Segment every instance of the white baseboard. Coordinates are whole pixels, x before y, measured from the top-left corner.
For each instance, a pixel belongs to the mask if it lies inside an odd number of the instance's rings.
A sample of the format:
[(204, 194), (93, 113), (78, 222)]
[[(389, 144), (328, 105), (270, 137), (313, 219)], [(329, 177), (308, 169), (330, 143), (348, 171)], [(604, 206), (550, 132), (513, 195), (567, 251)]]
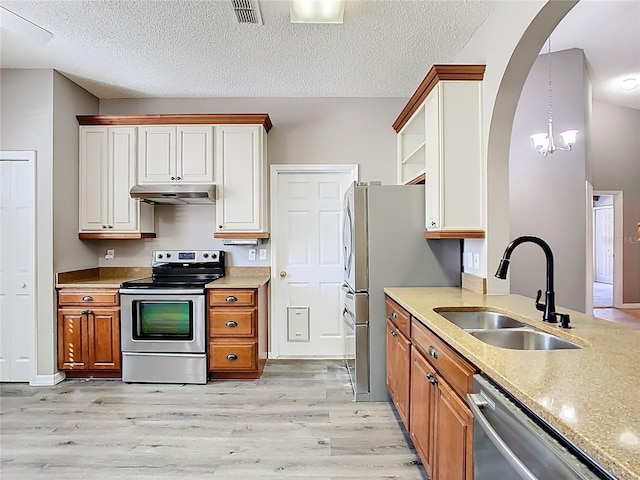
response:
[(36, 375), (35, 380), (36, 381), (30, 382), (30, 386), (52, 386), (57, 384), (65, 380), (66, 376), (64, 372), (58, 372), (52, 375)]
[(640, 303), (623, 303), (620, 307), (616, 307), (616, 308), (625, 309), (640, 309)]

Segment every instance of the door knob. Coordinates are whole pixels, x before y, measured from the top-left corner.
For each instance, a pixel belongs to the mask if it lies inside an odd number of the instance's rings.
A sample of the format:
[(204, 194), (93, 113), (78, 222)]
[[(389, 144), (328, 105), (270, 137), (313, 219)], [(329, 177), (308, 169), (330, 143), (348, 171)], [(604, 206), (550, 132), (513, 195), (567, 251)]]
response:
[(20, 285), (21, 288), (26, 288), (26, 283), (22, 282)]
[(287, 276), (287, 272), (283, 270), (284, 271), (281, 271), (279, 275), (280, 275), (281, 278), (283, 278)]

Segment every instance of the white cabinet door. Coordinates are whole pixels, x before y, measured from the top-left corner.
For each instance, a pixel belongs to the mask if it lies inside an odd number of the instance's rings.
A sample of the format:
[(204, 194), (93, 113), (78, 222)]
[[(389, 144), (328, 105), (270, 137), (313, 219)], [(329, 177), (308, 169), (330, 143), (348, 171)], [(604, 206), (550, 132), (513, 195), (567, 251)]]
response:
[(173, 125), (171, 126), (153, 126), (139, 127), (138, 168), (137, 184), (161, 184), (181, 182), (186, 183), (214, 183), (213, 136), (213, 125)]
[(177, 177), (176, 168), (176, 126), (147, 126), (138, 128), (138, 166), (137, 183), (144, 184), (173, 183)]
[(108, 223), (109, 181), (108, 127), (80, 127), (80, 149), (79, 156), (80, 160), (79, 171), (79, 195), (80, 199), (79, 224), (80, 231), (105, 231)]
[(79, 217), (79, 233), (106, 233), (110, 234), (138, 232), (143, 228), (145, 233), (153, 232), (153, 207), (131, 199), (129, 191), (135, 183), (136, 169), (136, 144), (137, 136), (136, 127), (114, 127), (80, 126), (80, 165), (79, 190), (80, 194)]
[(139, 209), (139, 202), (131, 198), (129, 192), (131, 188), (135, 183), (136, 167), (135, 157), (136, 147), (136, 127), (115, 127), (109, 129), (109, 151), (111, 178), (110, 199), (109, 203), (110, 211), (108, 227), (116, 231), (138, 231)]
[(481, 82), (473, 81), (442, 81), (432, 90), (425, 101), (426, 145), (426, 230), (448, 230), (459, 231), (480, 230), (484, 229), (482, 209), (484, 168), (482, 160), (481, 129)]
[(261, 126), (217, 126), (216, 131), (216, 156), (217, 180), (220, 185), (220, 192), (216, 204), (217, 232), (265, 232), (266, 214), (266, 202), (265, 169), (266, 159), (263, 153), (263, 130)]
[(176, 180), (189, 183), (214, 183), (213, 140), (213, 127), (210, 125), (199, 125), (197, 126), (177, 126), (177, 133)]

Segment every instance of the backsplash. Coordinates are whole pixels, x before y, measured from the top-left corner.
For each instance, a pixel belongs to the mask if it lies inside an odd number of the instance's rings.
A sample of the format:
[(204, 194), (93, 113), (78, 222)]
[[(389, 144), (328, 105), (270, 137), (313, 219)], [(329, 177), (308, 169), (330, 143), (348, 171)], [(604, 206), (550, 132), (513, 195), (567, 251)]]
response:
[[(270, 266), (270, 245), (268, 241), (256, 247), (223, 245), (222, 239), (213, 239), (216, 218), (214, 205), (191, 205), (189, 206), (155, 206), (155, 230), (158, 237), (154, 239), (107, 241), (108, 240), (91, 241), (97, 248), (99, 254), (98, 263), (99, 267), (146, 266), (150, 265), (153, 250), (173, 249), (196, 250), (224, 250), (227, 255), (226, 261), (228, 266)], [(114, 250), (115, 258), (111, 260), (104, 259), (108, 248)], [(259, 249), (267, 249), (267, 260), (259, 260)], [(249, 248), (256, 248), (256, 260), (249, 260)]]

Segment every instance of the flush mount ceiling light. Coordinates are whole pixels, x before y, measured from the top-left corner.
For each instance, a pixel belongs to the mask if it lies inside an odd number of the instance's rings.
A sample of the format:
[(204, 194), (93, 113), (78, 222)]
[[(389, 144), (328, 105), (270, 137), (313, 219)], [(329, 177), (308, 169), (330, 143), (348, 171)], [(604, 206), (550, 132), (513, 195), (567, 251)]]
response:
[(633, 77), (627, 77), (620, 82), (621, 88), (625, 90), (632, 90), (634, 89), (638, 86), (639, 82), (637, 78)]
[(289, 0), (291, 23), (343, 23), (345, 0)]
[(32, 42), (41, 45), (45, 45), (54, 38), (52, 33), (16, 14), (3, 7), (0, 7), (0, 25), (1, 29), (11, 32)]
[(553, 153), (558, 150), (570, 151), (575, 144), (577, 139), (578, 130), (568, 130), (559, 134), (565, 146), (557, 146), (554, 141), (553, 136), (552, 101), (551, 59), (551, 37), (548, 42), (548, 129), (546, 133), (539, 133), (531, 136), (534, 147), (545, 157)]

